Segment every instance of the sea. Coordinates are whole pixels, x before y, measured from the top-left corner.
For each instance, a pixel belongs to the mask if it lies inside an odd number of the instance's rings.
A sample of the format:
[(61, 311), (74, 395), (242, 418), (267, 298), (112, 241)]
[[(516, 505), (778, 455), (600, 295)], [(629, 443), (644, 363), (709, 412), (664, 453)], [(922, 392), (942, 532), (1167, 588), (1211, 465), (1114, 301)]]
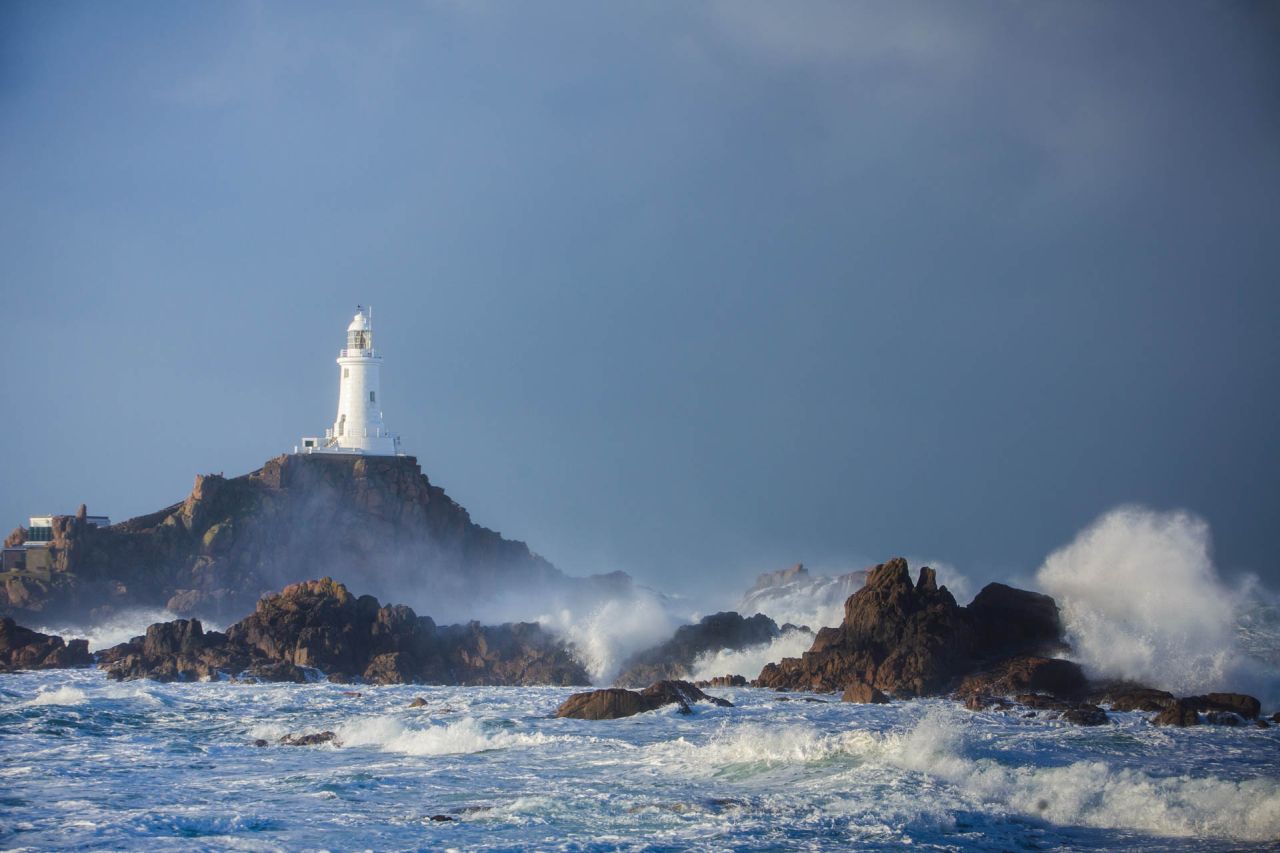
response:
[[(710, 690), (734, 703), (731, 709), (700, 704), (687, 716), (672, 707), (612, 722), (558, 719), (553, 714), (572, 689), (284, 684), (112, 682), (96, 669), (0, 675), (0, 848), (8, 850), (376, 850), (898, 850), (1280, 850), (1280, 727), (1156, 728), (1140, 713), (1113, 713), (1110, 725), (1086, 728), (1019, 713), (970, 713), (951, 700), (902, 701), (880, 706), (843, 704), (830, 695), (782, 693), (749, 688)], [(334, 731), (335, 741), (315, 746), (281, 745), (282, 736)]]

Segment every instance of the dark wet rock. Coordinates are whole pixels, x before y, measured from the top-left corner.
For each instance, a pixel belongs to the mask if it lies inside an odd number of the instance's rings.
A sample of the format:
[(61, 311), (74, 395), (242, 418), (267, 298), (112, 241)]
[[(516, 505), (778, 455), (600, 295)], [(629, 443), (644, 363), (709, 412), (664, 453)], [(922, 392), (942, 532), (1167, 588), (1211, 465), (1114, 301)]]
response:
[(1265, 729), (1271, 726), (1265, 719), (1260, 718), (1254, 721), (1255, 727)]
[(415, 708), (424, 707), (428, 705), (427, 700), (422, 697), (415, 697), (409, 704), (409, 708)]
[(88, 650), (87, 640), (74, 639), (67, 643), (60, 636), (43, 634), (16, 624), (12, 618), (0, 618), (0, 672), (78, 667), (92, 665), (93, 659)]
[(739, 675), (725, 675), (706, 680), (701, 680), (694, 683), (700, 688), (707, 687), (746, 687), (748, 683), (746, 677)]
[(241, 673), (239, 679), (245, 681), (272, 682), (302, 684), (308, 681), (305, 671), (293, 664), (285, 661), (256, 664), (247, 668)]
[(429, 817), (430, 822), (452, 822), (458, 820), (454, 817), (446, 814), (436, 814)]
[(1087, 683), (1083, 672), (1079, 665), (1067, 660), (1034, 656), (1018, 656), (1001, 662), (995, 666), (965, 677), (956, 691), (962, 696), (974, 693), (1003, 696), (1019, 693), (1046, 692), (1061, 697), (1075, 697), (1083, 693)]
[(1234, 693), (1211, 693), (1204, 695), (1185, 697), (1182, 701), (1201, 712), (1224, 711), (1235, 713), (1246, 719), (1253, 719), (1259, 716), (1261, 709), (1261, 704), (1259, 700), (1249, 695)]
[(857, 680), (849, 684), (843, 692), (841, 701), (849, 703), (872, 704), (884, 704), (889, 702), (888, 697), (878, 689), (864, 682)]
[(954, 686), (960, 679), (1009, 658), (1030, 656), (1060, 647), (1061, 624), (1054, 603), (1048, 597), (996, 584), (987, 586), (975, 600), (976, 607), (961, 608), (945, 586), (939, 587), (934, 570), (924, 567), (913, 585), (905, 559), (897, 558), (872, 569), (864, 587), (847, 599), (842, 625), (821, 629), (811, 649), (800, 658), (791, 658), (766, 666), (756, 681), (757, 686), (835, 692), (858, 679), (890, 695), (909, 697), (939, 694)]
[(809, 703), (814, 703), (831, 704), (830, 700), (807, 696), (796, 696), (778, 695), (774, 700), (783, 702), (790, 701), (797, 701)]
[(1175, 701), (1150, 720), (1154, 725), (1184, 727), (1198, 725), (1200, 721), (1195, 705), (1180, 699)]
[(1280, 712), (1274, 713), (1270, 719), (1273, 724), (1280, 724)]
[(1205, 714), (1205, 722), (1208, 724), (1234, 727), (1243, 725), (1245, 721), (1240, 715), (1229, 711), (1210, 711)]
[(353, 698), (360, 698), (364, 695), (359, 691), (352, 691), (348, 690), (346, 691), (342, 691), (341, 693), (344, 697)]
[(298, 735), (292, 734), (287, 734), (280, 739), (279, 743), (283, 745), (298, 746), (310, 746), (333, 742), (337, 745), (336, 740), (336, 734), (332, 731), (325, 731)]
[(996, 710), (1001, 711), (1009, 709), (1013, 706), (1004, 699), (972, 692), (964, 698), (964, 705), (968, 710), (976, 712)]
[(1107, 724), (1111, 721), (1105, 711), (1095, 705), (1086, 704), (1082, 703), (1063, 711), (1060, 717), (1063, 721), (1082, 726), (1094, 726)]
[(726, 700), (706, 694), (693, 684), (685, 681), (663, 680), (639, 692), (615, 687), (574, 694), (564, 701), (557, 710), (556, 716), (590, 720), (615, 719), (649, 711), (672, 704), (679, 706), (680, 713), (692, 713), (690, 706), (698, 702), (707, 702), (726, 707), (733, 705)]
[(679, 679), (688, 677), (698, 656), (725, 650), (739, 650), (768, 643), (782, 633), (773, 620), (761, 613), (747, 618), (733, 611), (718, 613), (705, 617), (698, 624), (681, 626), (669, 640), (634, 655), (624, 663), (621, 673), (615, 681), (617, 687), (635, 687), (661, 680)]
[(254, 746), (259, 748), (268, 746), (268, 741), (264, 739), (255, 739), (253, 743)]
[(1155, 712), (1163, 710), (1168, 707), (1175, 701), (1175, 697), (1169, 692), (1132, 684), (1108, 684), (1099, 686), (1090, 692), (1090, 698), (1101, 704), (1108, 705), (1113, 711), (1120, 712), (1140, 711), (1145, 712)]

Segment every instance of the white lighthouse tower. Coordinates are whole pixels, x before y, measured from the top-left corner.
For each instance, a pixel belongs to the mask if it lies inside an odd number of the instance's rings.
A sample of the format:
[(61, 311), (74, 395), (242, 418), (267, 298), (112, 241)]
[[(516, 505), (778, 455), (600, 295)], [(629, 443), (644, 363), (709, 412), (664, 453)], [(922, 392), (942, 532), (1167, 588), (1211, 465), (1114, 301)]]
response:
[(399, 436), (388, 431), (383, 421), (379, 376), (382, 358), (373, 347), (371, 310), (360, 306), (348, 327), (345, 347), (340, 352), (336, 362), (340, 368), (339, 397), (337, 415), (333, 426), (326, 430), (324, 438), (303, 437), (300, 453), (349, 453), (375, 455), (399, 455)]

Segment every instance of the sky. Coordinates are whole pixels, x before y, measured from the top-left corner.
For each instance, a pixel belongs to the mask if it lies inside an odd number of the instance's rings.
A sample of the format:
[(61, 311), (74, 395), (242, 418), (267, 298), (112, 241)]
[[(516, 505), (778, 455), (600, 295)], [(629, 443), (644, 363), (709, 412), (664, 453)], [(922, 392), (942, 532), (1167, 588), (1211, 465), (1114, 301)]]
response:
[(756, 574), (802, 561), (817, 571), (847, 571), (899, 554), (944, 561), (972, 578), (1026, 576), (1100, 514), (1126, 502), (1202, 515), (1223, 573), (1255, 572), (1280, 587), (1276, 540), (1280, 494), (1280, 14), (1274, 4), (1177, 2), (423, 3), (9, 2), (0, 5), (0, 296), (7, 307), (0, 376), (8, 438), (0, 480), (0, 521), (6, 530), (32, 515), (88, 509), (118, 520), (181, 501), (199, 472), (245, 473), (333, 423), (339, 350), (356, 304), (373, 305), (386, 420), (429, 475), (484, 525), (518, 538), (571, 574), (624, 570), (653, 587), (690, 594), (745, 587)]

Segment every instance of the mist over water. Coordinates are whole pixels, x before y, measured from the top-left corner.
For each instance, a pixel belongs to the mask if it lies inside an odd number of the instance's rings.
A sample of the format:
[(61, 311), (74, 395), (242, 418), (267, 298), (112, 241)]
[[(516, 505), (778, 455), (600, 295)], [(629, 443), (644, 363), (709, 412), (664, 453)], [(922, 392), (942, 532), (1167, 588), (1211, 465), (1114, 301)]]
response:
[(1251, 581), (1233, 589), (1221, 578), (1213, 562), (1210, 529), (1204, 520), (1188, 512), (1160, 512), (1138, 506), (1123, 506), (1104, 515), (1078, 535), (1073, 542), (1049, 555), (1035, 577), (1040, 587), (1058, 601), (1075, 656), (1091, 676), (1132, 679), (1182, 695), (1217, 690), (1252, 692), (1269, 703), (1280, 697), (1280, 679), (1276, 670), (1249, 654), (1239, 644), (1239, 621), (1254, 605), (1261, 588)]
[[(68, 640), (79, 638), (87, 639), (90, 651), (99, 651), (128, 641), (134, 637), (144, 635), (148, 626), (155, 623), (171, 621), (181, 617), (163, 608), (134, 608), (113, 614), (107, 618), (88, 624), (59, 622), (49, 625), (37, 626), (33, 629), (42, 633), (58, 635)], [(224, 626), (202, 619), (202, 626), (205, 631), (222, 630)]]

